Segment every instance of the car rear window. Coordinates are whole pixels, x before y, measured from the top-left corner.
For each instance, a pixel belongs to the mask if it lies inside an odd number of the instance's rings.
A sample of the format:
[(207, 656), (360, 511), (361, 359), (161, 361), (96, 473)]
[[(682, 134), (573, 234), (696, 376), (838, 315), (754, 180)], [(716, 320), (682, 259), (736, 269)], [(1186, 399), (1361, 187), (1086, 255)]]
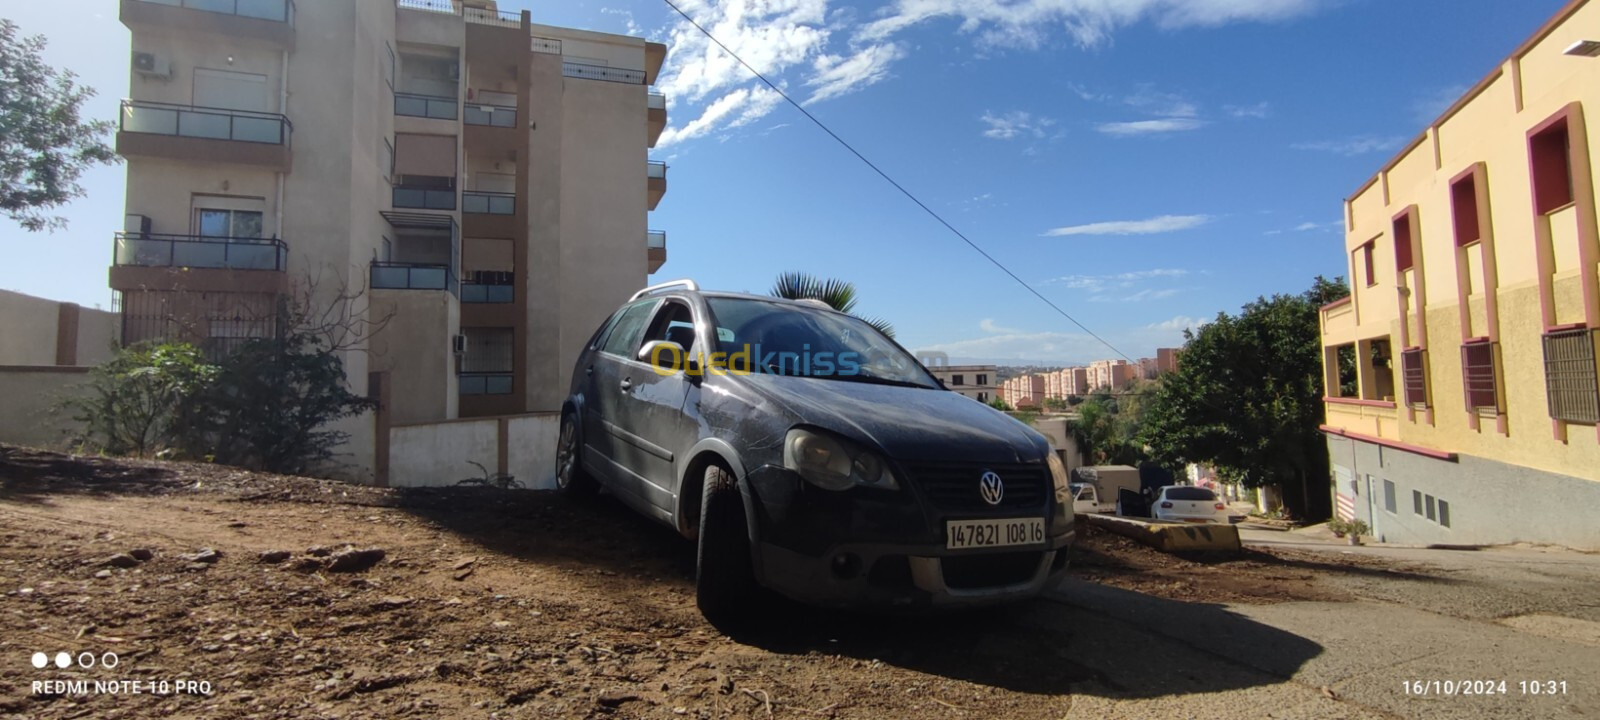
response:
[(1165, 490), (1165, 498), (1169, 500), (1204, 501), (1214, 501), (1216, 497), (1213, 491), (1205, 488), (1187, 487), (1175, 487)]

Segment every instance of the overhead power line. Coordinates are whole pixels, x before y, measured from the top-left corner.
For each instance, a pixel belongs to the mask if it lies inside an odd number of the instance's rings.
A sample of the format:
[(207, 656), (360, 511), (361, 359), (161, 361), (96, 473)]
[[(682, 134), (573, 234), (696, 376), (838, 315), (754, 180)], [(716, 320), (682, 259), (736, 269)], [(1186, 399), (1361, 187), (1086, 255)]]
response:
[(1040, 293), (1011, 270), (959, 230), (835, 132), (710, 32), (671, 0), (662, 0), (671, 8), (763, 83), (902, 194), (971, 248), (1041, 301), (1081, 330), (1119, 356), (1131, 362), (1134, 360)]

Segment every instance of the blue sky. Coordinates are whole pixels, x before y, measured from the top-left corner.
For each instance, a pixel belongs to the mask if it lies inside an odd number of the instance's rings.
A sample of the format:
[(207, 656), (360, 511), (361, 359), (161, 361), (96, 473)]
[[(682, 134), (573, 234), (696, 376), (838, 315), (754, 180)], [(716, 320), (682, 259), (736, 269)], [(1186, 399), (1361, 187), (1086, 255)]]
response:
[[(1264, 294), (1302, 291), (1316, 274), (1345, 274), (1339, 226), (1342, 200), (1427, 123), (1560, 8), (1562, 0), (1019, 0), (979, 3), (960, 0), (683, 0), (682, 6), (874, 161), (1036, 288), (1131, 357), (1181, 342), (1181, 329)], [(509, 1), (502, 8), (531, 7), (536, 22), (645, 36), (672, 46), (659, 86), (670, 97), (669, 129), (651, 157), (669, 162), (669, 191), (649, 224), (669, 234), (669, 261), (654, 280), (691, 276), (707, 287), (764, 292), (779, 271), (800, 270), (856, 282), (862, 312), (892, 321), (907, 348), (943, 349), (956, 359), (1071, 364), (1112, 356), (942, 228), (679, 20), (665, 4), (649, 0)], [(89, 196), (64, 209), (68, 230), (33, 235), (0, 218), (0, 288), (92, 305), (109, 305), (105, 268), (122, 212), (123, 171), (105, 167), (85, 177)], [(47, 58), (101, 91), (90, 111), (110, 119), (127, 84), (128, 35), (109, 0), (57, 0), (47, 3), (8, 3), (4, 15), (51, 40)]]

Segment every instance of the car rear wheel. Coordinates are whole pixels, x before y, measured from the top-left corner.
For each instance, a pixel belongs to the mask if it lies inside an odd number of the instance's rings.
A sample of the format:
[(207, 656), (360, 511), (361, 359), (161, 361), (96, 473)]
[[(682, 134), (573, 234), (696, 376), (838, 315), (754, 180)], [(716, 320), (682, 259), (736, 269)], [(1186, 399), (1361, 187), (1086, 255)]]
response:
[(714, 623), (735, 624), (748, 617), (756, 592), (749, 540), (742, 498), (733, 475), (721, 466), (711, 465), (705, 472), (699, 523), (696, 580), (697, 604), (703, 615)]
[(579, 449), (576, 414), (569, 412), (563, 416), (558, 436), (556, 484), (558, 490), (569, 495), (589, 494), (595, 490), (594, 480), (582, 469), (579, 459)]

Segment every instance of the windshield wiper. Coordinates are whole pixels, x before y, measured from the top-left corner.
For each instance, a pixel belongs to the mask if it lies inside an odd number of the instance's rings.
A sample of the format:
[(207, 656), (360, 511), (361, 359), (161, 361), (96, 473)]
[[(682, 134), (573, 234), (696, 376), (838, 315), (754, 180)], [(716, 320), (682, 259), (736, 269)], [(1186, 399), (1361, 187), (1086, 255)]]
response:
[(812, 376), (827, 379), (833, 379), (850, 382), (856, 382), (923, 389), (934, 389), (927, 385), (910, 381), (862, 374), (848, 375), (828, 375)]

